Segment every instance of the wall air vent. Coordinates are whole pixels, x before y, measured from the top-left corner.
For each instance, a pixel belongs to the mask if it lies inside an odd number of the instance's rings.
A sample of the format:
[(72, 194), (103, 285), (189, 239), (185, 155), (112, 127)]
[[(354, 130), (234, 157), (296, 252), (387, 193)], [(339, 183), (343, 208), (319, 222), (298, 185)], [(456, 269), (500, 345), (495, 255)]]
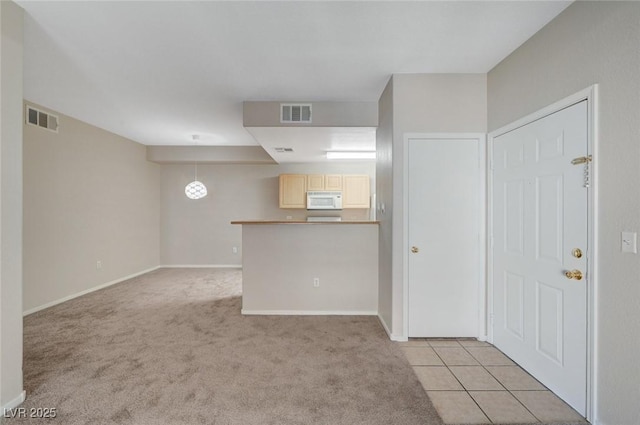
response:
[(311, 104), (281, 104), (281, 116), (280, 123), (312, 123), (312, 111)]
[(43, 128), (53, 132), (58, 132), (58, 124), (59, 120), (57, 116), (42, 111), (35, 108), (31, 106), (27, 105), (26, 108), (26, 114), (25, 121), (27, 124)]
[(293, 152), (293, 148), (285, 147), (277, 147), (275, 148), (274, 148), (277, 153), (282, 153)]

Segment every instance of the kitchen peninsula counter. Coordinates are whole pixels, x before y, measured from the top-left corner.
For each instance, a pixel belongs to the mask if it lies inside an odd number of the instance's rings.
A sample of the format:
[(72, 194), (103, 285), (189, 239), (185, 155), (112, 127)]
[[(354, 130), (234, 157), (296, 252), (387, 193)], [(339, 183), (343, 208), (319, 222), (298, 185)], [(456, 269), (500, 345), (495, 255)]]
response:
[(309, 314), (316, 315), (376, 315), (378, 300), (378, 243), (379, 221), (348, 221), (254, 220), (237, 220), (230, 223), (242, 226), (243, 281), (242, 314), (301, 315)]

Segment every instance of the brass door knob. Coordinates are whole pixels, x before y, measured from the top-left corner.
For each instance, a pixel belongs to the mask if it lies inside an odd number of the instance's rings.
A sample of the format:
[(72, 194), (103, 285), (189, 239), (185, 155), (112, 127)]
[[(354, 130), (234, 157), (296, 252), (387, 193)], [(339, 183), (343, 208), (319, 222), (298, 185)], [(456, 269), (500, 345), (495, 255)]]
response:
[(415, 246), (412, 246), (411, 248), (411, 252), (413, 253), (417, 253), (419, 252), (419, 248)]
[(569, 279), (581, 280), (583, 276), (581, 271), (575, 269), (570, 271), (565, 271), (565, 276)]

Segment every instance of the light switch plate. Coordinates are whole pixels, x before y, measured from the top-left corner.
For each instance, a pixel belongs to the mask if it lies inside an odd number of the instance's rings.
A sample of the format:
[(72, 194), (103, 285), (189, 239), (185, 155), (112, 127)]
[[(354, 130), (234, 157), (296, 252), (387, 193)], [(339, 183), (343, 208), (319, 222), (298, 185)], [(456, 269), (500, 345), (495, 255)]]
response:
[(621, 234), (621, 251), (624, 253), (632, 253), (637, 254), (637, 232), (624, 232), (624, 230)]

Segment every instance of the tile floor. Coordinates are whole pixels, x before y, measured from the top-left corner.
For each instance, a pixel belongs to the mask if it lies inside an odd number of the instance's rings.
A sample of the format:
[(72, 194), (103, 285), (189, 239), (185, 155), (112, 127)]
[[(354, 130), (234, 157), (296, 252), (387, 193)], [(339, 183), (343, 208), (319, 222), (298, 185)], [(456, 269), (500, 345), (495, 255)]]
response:
[(586, 420), (570, 407), (496, 348), (485, 342), (466, 339), (411, 339), (410, 341), (398, 343), (444, 422), (448, 424), (554, 423), (587, 424)]

